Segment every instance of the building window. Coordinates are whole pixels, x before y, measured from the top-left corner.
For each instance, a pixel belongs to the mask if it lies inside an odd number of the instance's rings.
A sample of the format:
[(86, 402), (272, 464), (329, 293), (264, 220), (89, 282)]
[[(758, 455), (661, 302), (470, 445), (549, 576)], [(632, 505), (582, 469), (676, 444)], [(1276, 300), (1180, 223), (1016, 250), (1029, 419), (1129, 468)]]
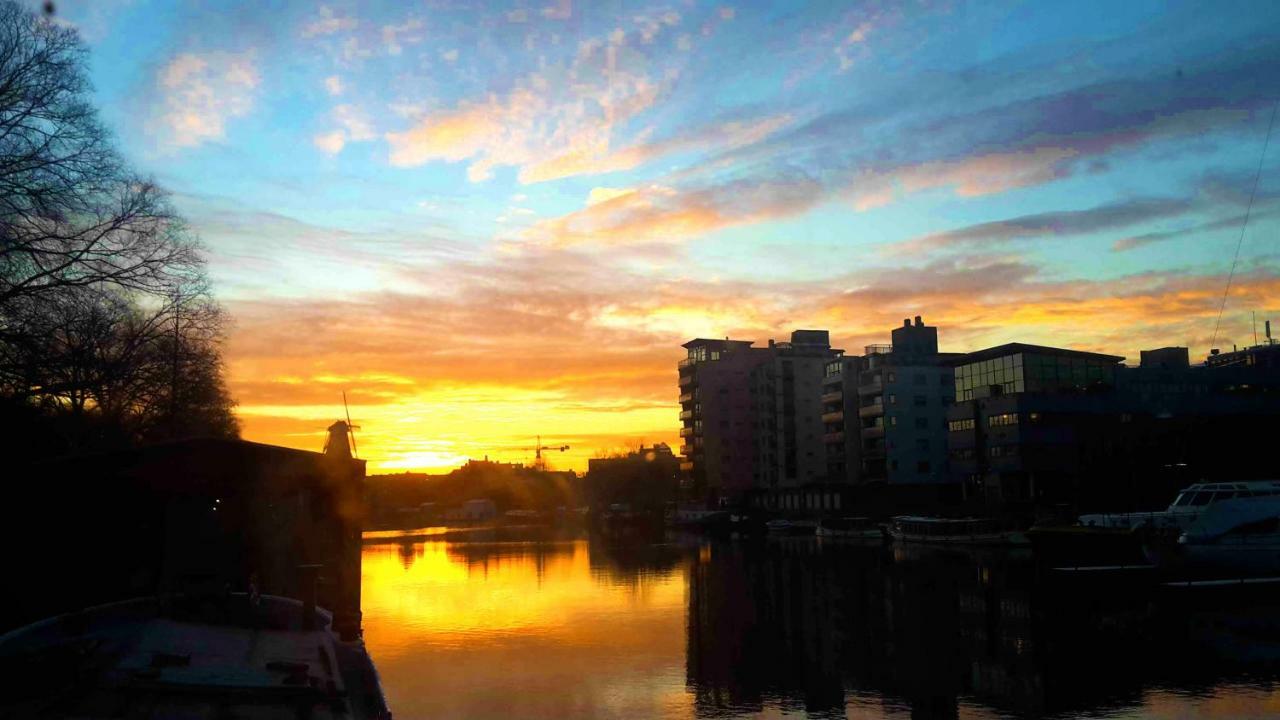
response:
[(890, 416), (889, 417), (889, 425), (892, 426), (896, 426), (897, 424), (897, 417), (892, 415)]
[(913, 405), (917, 407), (925, 407), (927, 404), (927, 400), (926, 396), (917, 395), (913, 397)]
[(896, 383), (896, 373), (890, 371), (887, 375), (887, 383)]
[(915, 419), (915, 427), (918, 429), (927, 429), (928, 425), (928, 418), (920, 417)]
[(1032, 412), (1028, 414), (1028, 422), (1032, 424), (1037, 424), (1042, 421), (1042, 417), (1041, 413), (1037, 412)]
[(967, 419), (953, 420), (948, 423), (948, 427), (950, 431), (955, 432), (975, 429), (975, 420), (972, 418), (965, 418)]
[(721, 355), (720, 351), (716, 350), (710, 351), (710, 360), (714, 361), (718, 361)]
[(930, 461), (917, 461), (917, 473), (923, 474), (930, 472)]
[(996, 445), (989, 448), (989, 453), (990, 457), (1009, 457), (1015, 455), (1017, 452), (1017, 445)]
[(915, 373), (913, 379), (913, 383), (916, 385), (927, 385), (927, 380), (926, 375), (922, 373)]
[(994, 427), (1018, 425), (1018, 414), (1014, 413), (1008, 413), (989, 416), (989, 426)]
[(896, 394), (889, 394), (888, 397), (888, 403), (891, 404), (896, 404)]

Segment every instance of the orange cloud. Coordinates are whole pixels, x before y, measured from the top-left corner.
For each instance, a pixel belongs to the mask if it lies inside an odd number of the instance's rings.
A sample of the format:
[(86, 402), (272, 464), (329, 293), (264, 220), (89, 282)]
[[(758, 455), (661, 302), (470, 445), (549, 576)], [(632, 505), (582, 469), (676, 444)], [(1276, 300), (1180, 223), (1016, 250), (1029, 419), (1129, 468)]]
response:
[[(341, 391), (348, 391), (362, 452), (375, 472), (406, 469), (445, 470), (461, 457), (490, 457), (518, 461), (530, 459), (534, 435), (572, 446), (551, 462), (582, 471), (592, 455), (642, 441), (678, 444), (675, 363), (683, 354), (679, 344), (696, 335), (741, 337), (761, 342), (799, 327), (829, 328), (836, 345), (855, 353), (863, 344), (882, 342), (903, 317), (920, 314), (940, 328), (944, 349), (966, 350), (1014, 340), (1113, 352), (1135, 359), (1139, 349), (1185, 342), (1196, 356), (1205, 354), (1225, 279), (1220, 274), (1148, 273), (1095, 281), (1045, 279), (1036, 267), (1014, 258), (967, 256), (921, 266), (869, 268), (819, 282), (695, 282), (678, 274), (679, 258), (655, 271), (630, 270), (573, 249), (535, 248), (499, 255), (488, 261), (455, 261), (405, 273), (398, 292), (355, 293), (342, 300), (258, 300), (231, 303), (237, 323), (226, 352), (230, 377), (247, 438), (312, 449), (323, 441), (323, 427), (341, 415)], [(1264, 267), (1237, 275), (1228, 307), (1280, 308), (1280, 277)], [(1228, 312), (1219, 341), (1227, 347), (1246, 338), (1248, 325)]]

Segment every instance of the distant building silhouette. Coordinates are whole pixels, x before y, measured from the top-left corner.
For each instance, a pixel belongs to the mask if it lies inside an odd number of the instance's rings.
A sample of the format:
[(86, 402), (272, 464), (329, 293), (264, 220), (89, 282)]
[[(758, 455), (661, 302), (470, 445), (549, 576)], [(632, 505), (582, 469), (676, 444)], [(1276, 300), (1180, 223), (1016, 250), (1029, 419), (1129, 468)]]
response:
[(1178, 488), (1199, 479), (1251, 479), (1274, 476), (1273, 464), (1265, 453), (1265, 444), (1280, 428), (1280, 368), (1256, 358), (1270, 358), (1267, 347), (1235, 352), (1229, 360), (1191, 366), (1186, 348), (1169, 347), (1141, 352), (1141, 365), (1127, 368), (1119, 356), (1013, 343), (967, 354), (955, 362), (958, 401), (949, 414), (948, 442), (952, 480), (963, 485), (965, 496), (1006, 508), (1044, 508), (1061, 505), (1090, 509), (1139, 509), (1167, 504)]
[(1014, 342), (968, 353), (939, 352), (938, 331), (917, 316), (891, 332), (892, 345), (868, 345), (860, 357), (830, 347), (826, 330), (795, 330), (791, 342), (754, 347), (750, 341), (695, 339), (684, 345), (689, 355), (679, 363), (683, 468), (690, 473), (697, 496), (711, 502), (815, 514), (861, 509), (892, 513), (911, 505), (963, 502), (1016, 511), (1071, 506), (1093, 509), (1150, 507), (1165, 504), (1179, 487), (1199, 478), (1240, 479), (1268, 475), (1265, 440), (1280, 428), (1280, 348), (1268, 337), (1267, 344), (1211, 354), (1203, 364), (1192, 365), (1184, 346), (1142, 350), (1140, 366), (1127, 367), (1120, 356)]

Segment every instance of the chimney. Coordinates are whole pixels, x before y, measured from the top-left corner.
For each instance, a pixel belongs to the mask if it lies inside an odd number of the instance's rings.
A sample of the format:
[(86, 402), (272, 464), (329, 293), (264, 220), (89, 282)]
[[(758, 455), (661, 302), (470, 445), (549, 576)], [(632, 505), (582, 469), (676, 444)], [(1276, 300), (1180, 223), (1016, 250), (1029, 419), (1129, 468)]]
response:
[(911, 320), (908, 318), (904, 318), (904, 327), (911, 327)]
[(1265, 335), (1269, 345), (1272, 338), (1271, 329), (1271, 325), (1270, 320), (1265, 320)]
[(1219, 354), (1220, 352), (1218, 348), (1214, 348), (1210, 350), (1210, 354), (1215, 356)]
[(923, 327), (922, 317), (918, 315), (914, 317), (914, 323), (916, 327)]

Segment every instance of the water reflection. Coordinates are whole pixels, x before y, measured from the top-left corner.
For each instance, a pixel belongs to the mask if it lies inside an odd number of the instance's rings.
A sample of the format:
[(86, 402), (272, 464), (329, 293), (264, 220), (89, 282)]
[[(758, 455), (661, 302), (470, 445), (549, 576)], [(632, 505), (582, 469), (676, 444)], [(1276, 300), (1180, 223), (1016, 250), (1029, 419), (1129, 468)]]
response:
[(1002, 717), (1006, 716), (1261, 717), (1280, 712), (1276, 665), (1280, 657), (1280, 606), (1251, 597), (1225, 604), (1051, 583), (1024, 558), (819, 543), (812, 539), (747, 543), (608, 544), (576, 540), (530, 542), (430, 542), (365, 548), (365, 632), (397, 717)]

